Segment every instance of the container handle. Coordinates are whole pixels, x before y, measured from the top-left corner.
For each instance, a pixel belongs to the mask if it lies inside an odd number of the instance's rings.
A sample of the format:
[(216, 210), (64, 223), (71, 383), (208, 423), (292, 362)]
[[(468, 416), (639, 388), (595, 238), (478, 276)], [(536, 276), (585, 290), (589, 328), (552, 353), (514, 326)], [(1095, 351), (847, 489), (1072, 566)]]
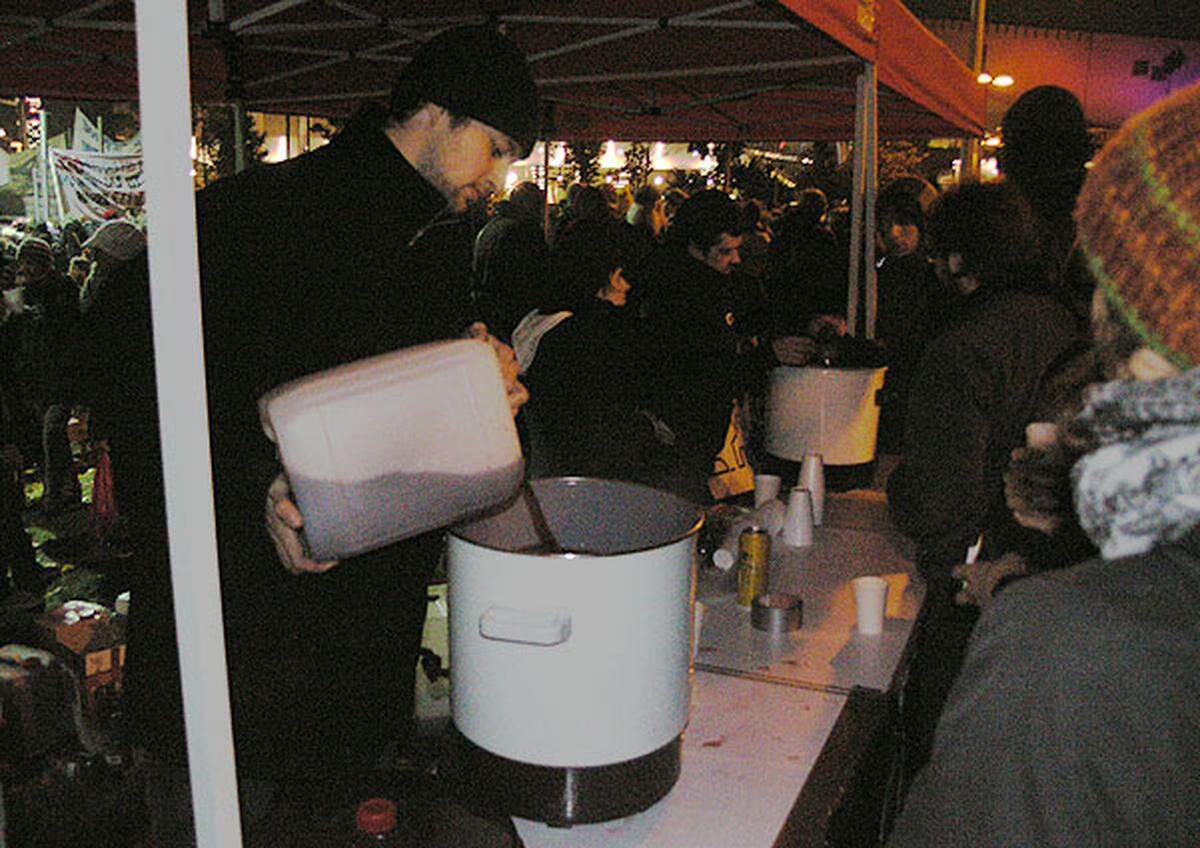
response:
[(483, 638), (498, 641), (543, 646), (553, 646), (567, 641), (571, 634), (571, 618), (568, 612), (557, 610), (528, 610), (494, 606), (487, 609), (479, 618), (479, 632)]

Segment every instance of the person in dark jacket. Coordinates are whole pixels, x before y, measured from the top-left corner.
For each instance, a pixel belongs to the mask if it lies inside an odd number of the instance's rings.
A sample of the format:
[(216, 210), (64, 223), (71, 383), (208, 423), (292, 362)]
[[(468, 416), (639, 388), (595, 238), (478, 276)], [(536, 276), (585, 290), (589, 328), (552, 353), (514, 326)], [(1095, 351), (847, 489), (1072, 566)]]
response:
[(532, 181), (515, 185), (507, 200), (500, 203), (495, 217), (479, 231), (474, 243), (473, 266), (475, 280), (474, 297), (477, 309), (492, 331), (507, 342), (518, 321), (533, 307), (538, 293), (542, 291), (548, 272), (548, 252), (544, 227), (545, 201), (543, 192)]
[[(942, 293), (924, 244), (925, 214), (920, 195), (913, 185), (914, 177), (892, 182), (881, 191), (876, 203), (876, 220), (881, 256), (877, 263), (878, 296), (876, 338), (885, 346), (888, 368), (881, 406), (879, 445), (881, 451), (894, 453), (900, 450), (909, 384), (926, 342), (933, 335), (938, 301)], [(934, 198), (937, 192), (924, 183)]]
[(689, 197), (675, 216), (667, 243), (642, 265), (634, 285), (647, 281), (649, 290), (641, 309), (644, 319), (641, 331), (646, 384), (643, 408), (654, 424), (655, 441), (648, 451), (645, 481), (702, 503), (712, 500), (707, 483), (728, 432), (733, 404), (744, 394), (761, 388), (767, 367), (777, 361), (799, 364), (811, 354), (811, 341), (788, 336), (766, 344), (752, 345), (752, 331), (744, 328), (744, 318), (736, 314), (731, 272), (740, 261), (739, 211), (732, 200), (717, 190), (708, 190)]
[(967, 184), (943, 196), (930, 215), (929, 239), (937, 273), (956, 301), (945, 330), (927, 345), (912, 379), (905, 421), (903, 457), (887, 484), (889, 509), (896, 526), (917, 544), (917, 567), (926, 581), (926, 601), (909, 686), (910, 772), (924, 761), (943, 702), (958, 669), (979, 610), (954, 604), (956, 584), (950, 569), (968, 558), (968, 551), (983, 537), (983, 558), (1000, 556), (1018, 531), (1004, 501), (1003, 474), (1012, 450), (1022, 443), (1025, 426), (1033, 419), (1039, 386), (1050, 367), (1078, 339), (1075, 321), (1044, 272), (1031, 214), (1022, 197), (1010, 185), (1000, 184)]
[(846, 316), (848, 255), (841, 249), (828, 221), (828, 201), (821, 189), (809, 188), (802, 193), (798, 202), (785, 211), (779, 222), (770, 253), (770, 266), (766, 282), (768, 299), (774, 318), (774, 334), (781, 336), (807, 333), (811, 318), (820, 315)]
[(626, 226), (618, 222), (581, 220), (571, 223), (561, 234), (551, 255), (552, 285), (540, 299), (539, 308), (525, 317), (514, 336), (514, 344), (531, 398), (524, 410), (530, 441), (528, 468), (530, 476), (584, 476), (626, 480), (637, 479), (637, 449), (651, 425), (638, 411), (640, 377), (637, 331), (633, 311), (627, 304), (631, 284), (623, 277), (623, 241), (615, 237), (614, 229)]
[(1088, 390), (1081, 412), (1041, 450), (1067, 452), (1071, 461), (1042, 465), (1043, 495), (1017, 503), (1020, 521), (1044, 528), (1075, 519), (1094, 543), (1099, 557), (1021, 581), (1004, 590), (978, 623), (962, 672), (939, 723), (931, 761), (913, 785), (889, 843), (890, 848), (1040, 845), (1069, 846), (1179, 846), (1200, 844), (1200, 524), (1200, 247), (1193, 224), (1200, 216), (1196, 180), (1200, 158), (1194, 135), (1200, 123), (1200, 86), (1194, 85), (1130, 120), (1099, 155), (1079, 198), (1076, 214), (1081, 252), (1098, 283), (1091, 307), (1098, 353), (1106, 380)]
[[(367, 107), (328, 145), (299, 158), (219, 181), (196, 197), (217, 538), (237, 763), (244, 805), (254, 787), (286, 787), (319, 803), (341, 805), (387, 741), (407, 739), (412, 722), (415, 670), (427, 602), (427, 582), (440, 552), (439, 536), (419, 537), (336, 563), (308, 559), (299, 533), (303, 526), (272, 444), (263, 434), (256, 402), (265, 391), (300, 376), (405, 346), (457, 335), (463, 329), (440, 319), (439, 292), (407, 279), (407, 244), (446, 206), (461, 212), (502, 186), (509, 164), (529, 151), (537, 131), (538, 99), (526, 60), (510, 42), (488, 26), (448, 29), (425, 44), (399, 74), (388, 109)], [(182, 715), (166, 543), (145, 254), (127, 274), (107, 281), (90, 313), (104, 354), (89, 407), (110, 440), (118, 499), (138, 529), (145, 566), (131, 596), (127, 706), (134, 741), (162, 764), (184, 763)]]
[(80, 507), (80, 489), (66, 431), (71, 412), (71, 370), (74, 364), (80, 313), (77, 288), (71, 280), (55, 268), (53, 252), (48, 242), (37, 238), (26, 238), (17, 252), (15, 284), (24, 290), (28, 320), (24, 325), (23, 345), (28, 358), (22, 366), (30, 371), (31, 402), (39, 417), (44, 491), (40, 504), (45, 513)]
[(1059, 86), (1041, 85), (1024, 92), (1004, 114), (1001, 126), (1003, 144), (998, 155), (1000, 172), (1025, 196), (1037, 220), (1052, 276), (1069, 294), (1084, 327), (1094, 284), (1075, 249), (1075, 226), (1072, 213), (1086, 174), (1086, 164), (1094, 153), (1082, 105), (1073, 93)]

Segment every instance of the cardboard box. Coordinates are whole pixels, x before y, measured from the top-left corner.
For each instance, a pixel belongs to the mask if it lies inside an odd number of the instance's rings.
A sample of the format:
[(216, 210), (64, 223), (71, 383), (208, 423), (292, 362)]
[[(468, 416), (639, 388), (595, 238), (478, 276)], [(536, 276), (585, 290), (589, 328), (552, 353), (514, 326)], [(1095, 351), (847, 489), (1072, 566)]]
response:
[(125, 653), (124, 618), (102, 606), (84, 601), (70, 601), (40, 617), (39, 623), (53, 642), (53, 650), (76, 674), (83, 685), (84, 708), (90, 715), (97, 706), (96, 693), (108, 686), (117, 692), (122, 690)]

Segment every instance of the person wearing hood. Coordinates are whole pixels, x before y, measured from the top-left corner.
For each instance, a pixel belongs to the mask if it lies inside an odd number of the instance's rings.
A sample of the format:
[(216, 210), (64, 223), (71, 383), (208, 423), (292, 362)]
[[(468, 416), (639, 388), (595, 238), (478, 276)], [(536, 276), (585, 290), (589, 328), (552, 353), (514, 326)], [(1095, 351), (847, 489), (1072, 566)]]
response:
[(146, 249), (146, 235), (133, 224), (123, 219), (104, 223), (82, 245), (85, 257), (90, 260), (90, 266), (80, 288), (80, 309), (85, 315), (94, 301), (104, 280), (111, 276), (121, 265), (132, 260)]
[(1099, 155), (1075, 207), (1081, 254), (1096, 284), (1092, 307), (1095, 347), (1106, 381), (1091, 386), (1077, 415), (1026, 450), (1043, 454), (1039, 477), (1025, 476), (1012, 501), (1018, 522), (1046, 531), (1075, 520), (1099, 551), (1093, 559), (1022, 580), (1001, 592), (978, 623), (961, 673), (939, 724), (931, 760), (912, 787), (888, 844), (890, 848), (1038, 845), (1073, 846), (1179, 846), (1200, 844), (1200, 461), (1200, 181), (1200, 85), (1194, 85), (1130, 119)]

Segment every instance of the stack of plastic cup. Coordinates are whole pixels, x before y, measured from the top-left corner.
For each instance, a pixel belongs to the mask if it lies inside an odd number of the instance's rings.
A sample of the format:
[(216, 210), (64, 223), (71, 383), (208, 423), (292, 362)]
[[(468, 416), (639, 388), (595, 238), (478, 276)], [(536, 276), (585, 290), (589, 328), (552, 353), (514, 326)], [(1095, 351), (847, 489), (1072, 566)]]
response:
[(805, 488), (810, 492), (814, 524), (820, 526), (823, 522), (825, 498), (825, 485), (823, 467), (823, 460), (821, 454), (809, 453), (804, 456), (801, 467), (799, 485)]
[(811, 493), (804, 487), (796, 486), (790, 492), (782, 530), (782, 542), (792, 547), (807, 547), (813, 543), (814, 523)]

